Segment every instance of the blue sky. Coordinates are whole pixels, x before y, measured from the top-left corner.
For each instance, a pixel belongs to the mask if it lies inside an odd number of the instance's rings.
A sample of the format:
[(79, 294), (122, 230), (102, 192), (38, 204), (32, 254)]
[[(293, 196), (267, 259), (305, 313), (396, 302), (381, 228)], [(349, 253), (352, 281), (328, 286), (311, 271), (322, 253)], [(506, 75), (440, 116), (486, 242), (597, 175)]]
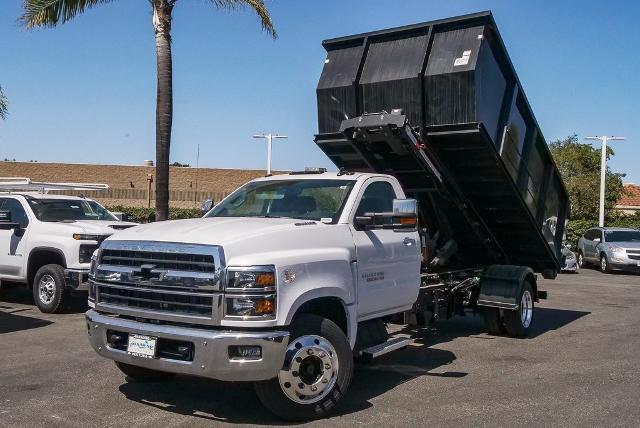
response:
[[(273, 131), (288, 134), (290, 139), (274, 142), (274, 169), (295, 169), (310, 165), (331, 166), (311, 140), (317, 130), (315, 89), (326, 54), (320, 44), (323, 39), (491, 9), (547, 142), (575, 133), (581, 136), (605, 134), (625, 135), (627, 141), (615, 143), (616, 156), (609, 164), (615, 170), (627, 173), (626, 181), (640, 183), (640, 126), (640, 57), (638, 53), (640, 1), (485, 1), (275, 0), (267, 1), (280, 36), (275, 42), (262, 32), (257, 18), (249, 12), (218, 12), (202, 0), (180, 0), (174, 12), (173, 35), (174, 73), (174, 122), (171, 160), (195, 165), (196, 147), (200, 144), (200, 166), (264, 168), (266, 148), (262, 141), (250, 139), (252, 133)], [(155, 158), (155, 54), (149, 2), (142, 0), (120, 0), (95, 8), (79, 18), (56, 29), (26, 31), (16, 23), (23, 0), (1, 0), (0, 5), (0, 83), (10, 100), (10, 117), (0, 125), (0, 156), (22, 160), (133, 164)]]

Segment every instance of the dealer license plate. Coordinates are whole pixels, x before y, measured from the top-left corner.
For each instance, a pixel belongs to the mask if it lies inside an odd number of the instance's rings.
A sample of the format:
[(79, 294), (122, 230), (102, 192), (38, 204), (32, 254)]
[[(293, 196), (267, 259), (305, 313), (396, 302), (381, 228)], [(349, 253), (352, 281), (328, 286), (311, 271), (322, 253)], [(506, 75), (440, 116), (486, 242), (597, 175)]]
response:
[(133, 334), (129, 334), (128, 341), (127, 349), (127, 353), (134, 356), (144, 358), (154, 358), (155, 354), (156, 346), (157, 342), (157, 338), (144, 335)]

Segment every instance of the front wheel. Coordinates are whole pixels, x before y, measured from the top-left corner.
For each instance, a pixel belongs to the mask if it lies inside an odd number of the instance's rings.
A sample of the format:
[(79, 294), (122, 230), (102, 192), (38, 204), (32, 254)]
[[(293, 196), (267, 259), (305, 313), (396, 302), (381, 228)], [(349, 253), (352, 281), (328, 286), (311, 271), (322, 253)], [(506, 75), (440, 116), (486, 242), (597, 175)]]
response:
[(528, 336), (533, 323), (534, 309), (533, 287), (529, 282), (525, 282), (519, 294), (519, 309), (515, 310), (504, 310), (504, 322), (505, 328), (509, 336), (523, 338)]
[(35, 274), (32, 286), (34, 301), (42, 313), (59, 313), (63, 311), (69, 298), (69, 294), (65, 284), (64, 275), (64, 270), (62, 266), (55, 264), (48, 264), (41, 267)]
[(349, 387), (353, 373), (353, 355), (348, 341), (342, 330), (332, 321), (316, 315), (301, 315), (291, 324), (289, 345), (286, 352), (284, 365), (277, 378), (255, 384), (256, 393), (266, 408), (282, 419), (293, 421), (304, 421), (323, 417), (334, 411)]
[(577, 259), (577, 264), (579, 268), (582, 268), (584, 265), (584, 257), (582, 252), (580, 251), (579, 251)]
[(602, 254), (600, 260), (600, 269), (602, 273), (610, 273), (611, 271), (608, 261), (608, 259), (606, 255), (604, 254)]

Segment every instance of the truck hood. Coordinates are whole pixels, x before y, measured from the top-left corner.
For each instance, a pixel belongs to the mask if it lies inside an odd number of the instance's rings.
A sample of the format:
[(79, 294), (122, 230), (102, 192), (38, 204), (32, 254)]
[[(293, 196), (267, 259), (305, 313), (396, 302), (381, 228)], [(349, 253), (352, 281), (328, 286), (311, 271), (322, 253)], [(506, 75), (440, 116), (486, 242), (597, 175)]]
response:
[(143, 225), (122, 231), (107, 240), (126, 241), (147, 241), (213, 245), (222, 246), (226, 262), (230, 265), (274, 264), (279, 265), (312, 260), (353, 260), (355, 256), (355, 249), (352, 237), (347, 225), (339, 224), (324, 224), (320, 222), (286, 218), (201, 218), (197, 219), (168, 221)]
[(111, 235), (119, 230), (123, 227), (129, 227), (136, 226), (136, 223), (117, 221), (91, 220), (76, 220), (78, 221), (62, 222), (46, 222), (48, 228), (55, 228), (59, 230), (66, 230), (72, 233), (84, 233), (88, 234)]
[[(127, 230), (122, 231), (113, 239), (120, 240), (133, 240), (188, 243), (199, 244), (220, 245), (224, 246), (251, 239), (255, 241), (263, 239), (269, 235), (280, 233), (290, 230), (305, 228), (304, 223), (311, 227), (313, 222), (288, 218), (197, 218), (199, 219), (177, 220), (146, 224)], [(314, 222), (317, 226), (320, 222)]]

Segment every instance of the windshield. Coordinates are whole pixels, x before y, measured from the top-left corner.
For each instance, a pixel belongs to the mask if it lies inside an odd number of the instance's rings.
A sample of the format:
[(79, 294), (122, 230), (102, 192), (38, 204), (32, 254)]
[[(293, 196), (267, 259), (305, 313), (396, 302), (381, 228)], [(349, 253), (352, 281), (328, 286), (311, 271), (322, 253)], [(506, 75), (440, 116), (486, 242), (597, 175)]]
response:
[(298, 180), (275, 180), (251, 182), (238, 189), (221, 203), (212, 209), (205, 217), (281, 217), (322, 221), (328, 223), (336, 223), (339, 217), (346, 199), (354, 184), (354, 180), (322, 179), (302, 179)]
[(87, 200), (44, 199), (37, 199), (28, 199), (29, 204), (38, 220), (46, 222), (53, 222), (83, 220), (99, 220), (118, 221), (116, 217), (95, 201)]
[(640, 242), (640, 231), (610, 231), (605, 233), (605, 242)]

